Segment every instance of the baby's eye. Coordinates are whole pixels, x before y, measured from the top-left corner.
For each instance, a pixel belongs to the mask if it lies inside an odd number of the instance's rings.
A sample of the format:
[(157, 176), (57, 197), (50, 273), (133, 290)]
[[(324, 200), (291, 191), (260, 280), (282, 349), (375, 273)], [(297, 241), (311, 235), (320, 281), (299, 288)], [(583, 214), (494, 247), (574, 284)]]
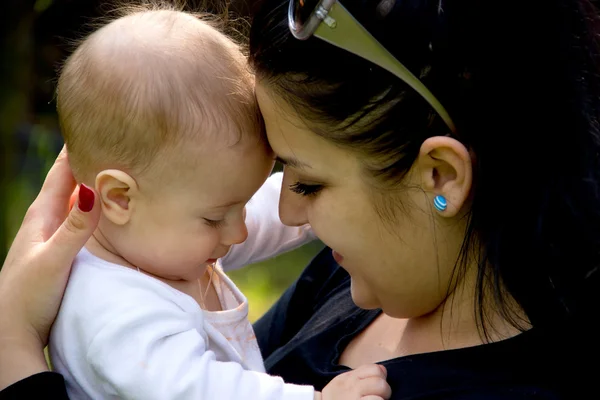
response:
[(206, 224), (211, 227), (214, 228), (218, 228), (223, 224), (224, 220), (213, 220), (205, 218), (203, 218)]

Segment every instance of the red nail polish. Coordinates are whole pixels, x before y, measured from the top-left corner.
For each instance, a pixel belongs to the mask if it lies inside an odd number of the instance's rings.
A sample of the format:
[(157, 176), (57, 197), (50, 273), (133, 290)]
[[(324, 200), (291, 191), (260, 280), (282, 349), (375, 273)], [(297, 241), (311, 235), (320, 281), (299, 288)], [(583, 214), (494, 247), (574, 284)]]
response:
[(90, 212), (94, 205), (95, 196), (94, 193), (90, 188), (83, 184), (80, 184), (78, 206), (81, 211), (86, 212)]

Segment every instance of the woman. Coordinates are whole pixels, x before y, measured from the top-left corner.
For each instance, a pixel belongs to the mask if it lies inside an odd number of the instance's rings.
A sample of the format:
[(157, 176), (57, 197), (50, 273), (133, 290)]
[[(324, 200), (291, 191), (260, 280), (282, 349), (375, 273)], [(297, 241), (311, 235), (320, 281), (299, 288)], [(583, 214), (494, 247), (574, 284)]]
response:
[[(596, 357), (598, 346), (589, 332), (597, 302), (600, 231), (600, 133), (598, 127), (600, 91), (596, 10), (588, 0), (530, 0), (512, 4), (477, 1), (446, 2), (420, 0), (363, 2), (344, 0), (344, 6), (380, 43), (371, 42), (345, 9), (323, 2), (322, 21), (309, 18), (315, 2), (292, 2), (290, 32), (287, 0), (265, 0), (254, 17), (250, 39), (250, 61), (257, 74), (257, 95), (272, 148), (286, 166), (279, 215), (289, 225), (309, 224), (330, 248), (319, 254), (281, 299), (255, 326), (268, 371), (289, 381), (321, 387), (336, 374), (365, 363), (380, 362), (386, 366), (394, 399), (436, 399), (591, 398), (593, 370), (580, 365), (578, 357)], [(44, 188), (19, 234), (0, 278), (0, 302), (11, 310), (0, 326), (3, 337), (23, 338), (6, 354), (0, 352), (0, 381), (5, 386), (42, 370), (41, 350), (64, 283), (68, 260), (52, 242), (30, 248), (27, 239), (37, 235), (35, 209), (49, 200)], [(72, 257), (93, 224), (92, 215), (78, 212), (82, 229), (72, 229), (73, 240), (62, 242)], [(40, 381), (60, 378), (48, 373), (25, 379), (5, 390), (20, 396)], [(58, 272), (54, 275), (40, 268), (39, 246)], [(35, 283), (41, 287), (35, 298), (24, 297)]]

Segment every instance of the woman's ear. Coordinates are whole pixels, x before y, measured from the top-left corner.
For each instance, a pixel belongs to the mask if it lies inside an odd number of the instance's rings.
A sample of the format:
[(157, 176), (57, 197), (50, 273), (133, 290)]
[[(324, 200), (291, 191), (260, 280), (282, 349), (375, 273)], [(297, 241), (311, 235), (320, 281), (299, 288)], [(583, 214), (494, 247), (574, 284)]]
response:
[(124, 225), (128, 223), (131, 217), (135, 203), (135, 199), (139, 196), (139, 189), (135, 180), (128, 174), (119, 170), (104, 170), (97, 175), (95, 185), (96, 190), (99, 194), (99, 199), (101, 203), (103, 214), (112, 222), (117, 225)]
[(433, 207), (435, 196), (442, 196), (446, 199), (447, 205), (446, 209), (442, 211), (438, 210), (441, 215), (451, 217), (457, 215), (469, 197), (472, 184), (472, 159), (468, 150), (464, 145), (455, 139), (443, 135), (426, 139), (421, 147), (417, 162), (419, 167), (423, 187), (430, 196), (430, 202)]

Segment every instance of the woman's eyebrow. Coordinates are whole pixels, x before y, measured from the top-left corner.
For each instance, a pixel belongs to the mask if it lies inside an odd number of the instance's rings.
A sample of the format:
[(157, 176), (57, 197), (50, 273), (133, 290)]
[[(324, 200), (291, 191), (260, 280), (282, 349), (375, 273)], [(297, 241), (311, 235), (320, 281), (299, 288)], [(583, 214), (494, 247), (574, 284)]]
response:
[(279, 156), (276, 156), (276, 161), (277, 161), (284, 165), (297, 169), (302, 169), (304, 170), (312, 168), (307, 164), (297, 159), (292, 157), (290, 158), (283, 158)]

